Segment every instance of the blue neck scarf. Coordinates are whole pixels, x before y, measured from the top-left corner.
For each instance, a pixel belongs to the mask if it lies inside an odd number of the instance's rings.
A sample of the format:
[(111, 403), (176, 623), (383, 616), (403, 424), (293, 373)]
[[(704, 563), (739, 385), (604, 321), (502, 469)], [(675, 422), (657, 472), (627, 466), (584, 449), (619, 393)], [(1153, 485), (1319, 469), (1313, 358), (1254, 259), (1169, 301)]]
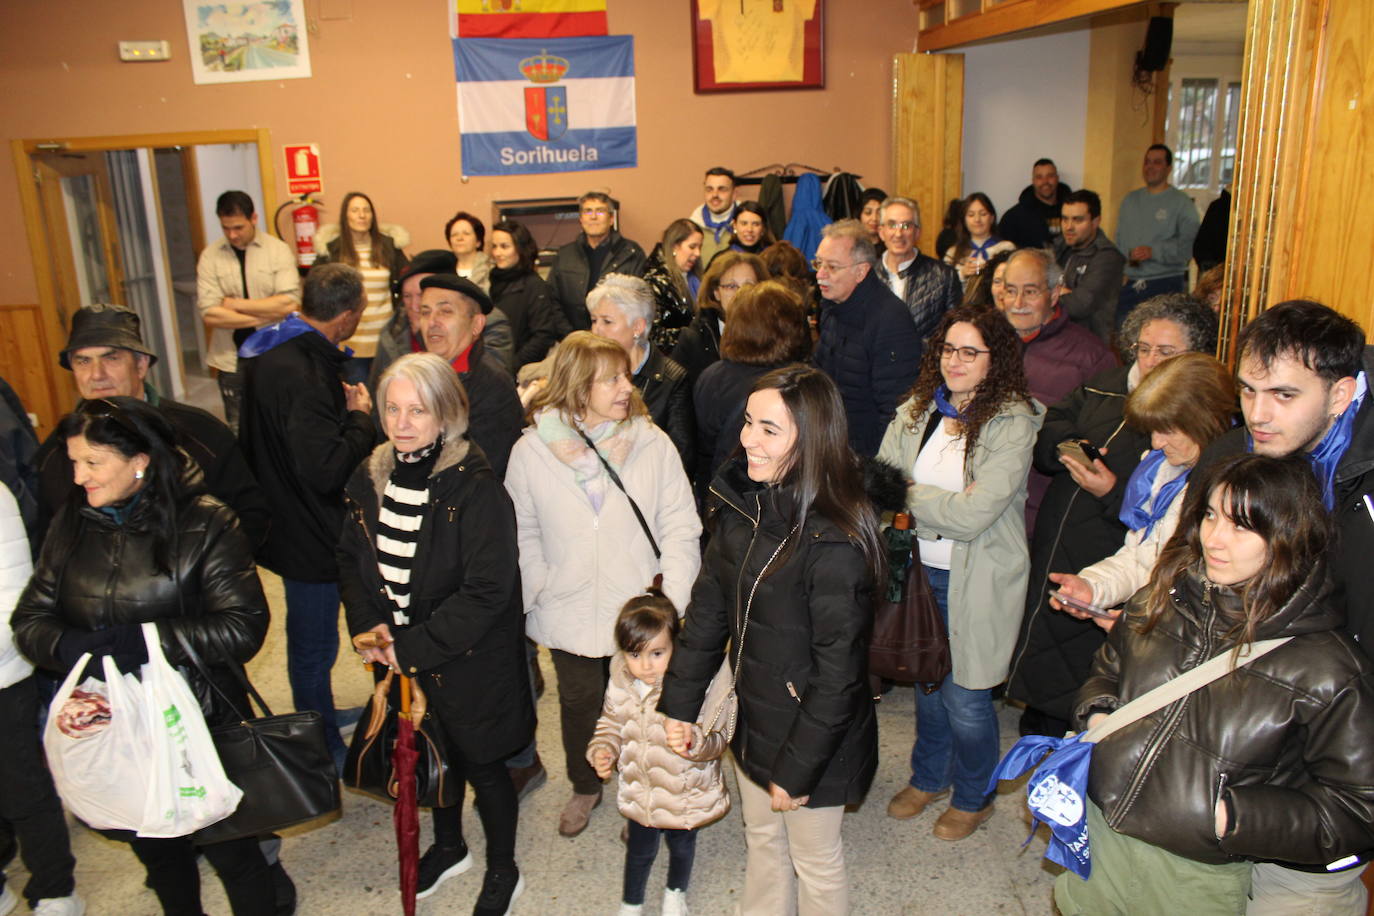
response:
[(1161, 449), (1150, 450), (1131, 475), (1125, 488), (1119, 519), (1130, 531), (1142, 530), (1141, 539), (1145, 539), (1155, 525), (1166, 513), (1173, 500), (1186, 484), (1191, 469), (1186, 469), (1177, 477), (1162, 485), (1148, 511), (1145, 506), (1150, 499), (1153, 482), (1159, 469), (1165, 462), (1165, 455)]
[(1001, 239), (994, 235), (990, 235), (981, 245), (969, 239), (970, 249), (969, 256), (978, 258), (985, 261), (989, 259), (988, 250), (994, 246), (1001, 243)]
[(734, 218), (736, 208), (733, 204), (723, 217), (718, 220), (714, 220), (708, 207), (704, 205), (701, 208), (701, 214), (704, 226), (712, 231), (716, 242), (720, 241), (722, 233), (728, 229)]
[[(1307, 454), (1319, 483), (1322, 487), (1324, 507), (1330, 512), (1335, 510), (1334, 478), (1340, 461), (1350, 444), (1354, 420), (1367, 392), (1366, 374), (1362, 371), (1356, 375), (1356, 391), (1349, 406), (1332, 425), (1314, 449)], [(1253, 451), (1253, 441), (1247, 430), (1247, 451)]]
[(967, 418), (948, 401), (949, 392), (948, 385), (941, 385), (934, 391), (933, 400), (937, 411), (944, 416), (962, 422)]

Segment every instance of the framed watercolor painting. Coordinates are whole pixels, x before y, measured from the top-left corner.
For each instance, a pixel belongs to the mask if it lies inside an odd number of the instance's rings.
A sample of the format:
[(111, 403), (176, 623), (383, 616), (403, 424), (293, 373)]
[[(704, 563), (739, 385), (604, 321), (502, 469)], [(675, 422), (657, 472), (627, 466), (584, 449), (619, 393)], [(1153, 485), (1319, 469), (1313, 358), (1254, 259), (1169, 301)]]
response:
[(214, 2), (210, 0), (183, 0), (194, 82), (198, 84), (225, 83), (311, 77), (311, 72), (303, 0), (250, 0), (246, 2)]
[(815, 88), (824, 88), (824, 0), (692, 0), (694, 90), (699, 93), (728, 91)]

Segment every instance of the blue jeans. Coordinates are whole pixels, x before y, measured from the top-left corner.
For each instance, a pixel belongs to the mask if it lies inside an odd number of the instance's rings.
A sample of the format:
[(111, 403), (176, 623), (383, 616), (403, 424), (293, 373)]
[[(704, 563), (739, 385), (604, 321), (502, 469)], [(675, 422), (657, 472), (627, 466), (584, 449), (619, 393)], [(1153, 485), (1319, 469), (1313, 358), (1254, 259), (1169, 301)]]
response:
[[(957, 685), (950, 674), (935, 692), (927, 695), (917, 690), (916, 738), (911, 757), (912, 775), (909, 785), (920, 790), (935, 793), (953, 787), (951, 807), (968, 812), (981, 811), (991, 800), (987, 788), (1000, 754), (999, 724), (992, 704), (991, 689), (970, 690)], [(926, 566), (925, 570), (945, 623), (948, 629), (948, 605), (949, 571)]]
[(288, 675), (295, 707), (298, 711), (313, 710), (320, 712), (323, 718), (326, 741), (340, 770), (347, 751), (338, 730), (332, 688), (331, 672), (339, 651), (338, 622), (340, 599), (337, 583), (307, 583), (283, 577), (287, 614), (286, 622)]

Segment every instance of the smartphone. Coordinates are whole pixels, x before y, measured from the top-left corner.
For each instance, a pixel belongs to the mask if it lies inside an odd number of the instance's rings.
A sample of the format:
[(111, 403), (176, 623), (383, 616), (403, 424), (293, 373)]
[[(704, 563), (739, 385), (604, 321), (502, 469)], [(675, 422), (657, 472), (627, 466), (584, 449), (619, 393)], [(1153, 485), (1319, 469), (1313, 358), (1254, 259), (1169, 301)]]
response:
[(1092, 616), (1110, 620), (1116, 619), (1117, 614), (1111, 611), (1070, 596), (1059, 590), (1049, 592), (1051, 597), (1057, 599), (1060, 603), (1086, 613)]
[(1101, 454), (1089, 440), (1083, 439), (1069, 439), (1058, 444), (1057, 449), (1061, 456), (1066, 456), (1086, 467), (1092, 468), (1095, 462), (1101, 458)]

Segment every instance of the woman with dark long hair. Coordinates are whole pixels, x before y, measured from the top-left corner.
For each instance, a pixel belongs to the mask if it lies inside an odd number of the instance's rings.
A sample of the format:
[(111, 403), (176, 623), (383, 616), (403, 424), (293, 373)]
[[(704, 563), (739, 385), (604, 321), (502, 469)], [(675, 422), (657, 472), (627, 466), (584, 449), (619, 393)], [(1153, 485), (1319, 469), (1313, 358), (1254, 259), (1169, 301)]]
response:
[(492, 226), (490, 252), (493, 266), (489, 272), (490, 291), (495, 309), (499, 309), (508, 318), (512, 340), (512, 364), (508, 367), (513, 374), (526, 364), (539, 362), (569, 330), (561, 309), (554, 303), (552, 291), (534, 268), (539, 248), (527, 228), (515, 221), (503, 220)]
[(736, 206), (732, 227), (733, 240), (730, 246), (731, 250), (758, 255), (776, 240), (768, 226), (766, 211), (755, 201), (741, 201)]
[(800, 916), (848, 913), (848, 891), (841, 835), (844, 808), (864, 798), (877, 764), (876, 720), (865, 678), (872, 585), (884, 572), (875, 511), (865, 492), (860, 462), (849, 448), (844, 408), (834, 383), (818, 369), (794, 364), (763, 375), (749, 397), (740, 442), (742, 452), (722, 468), (712, 484), (711, 535), (680, 638), (666, 674), (659, 708), (668, 718), (668, 745), (685, 756), (691, 728), (726, 648), (737, 678), (738, 718), (732, 745), (746, 830), (747, 860), (741, 910), (746, 913), (784, 913), (795, 897)]
[(934, 824), (933, 835), (952, 842), (967, 837), (994, 812), (988, 783), (999, 756), (999, 730), (991, 693), (1006, 676), (1025, 598), (1029, 558), (1023, 514), (1032, 449), (1046, 410), (1029, 395), (1018, 336), (999, 311), (963, 305), (946, 313), (926, 347), (917, 381), (887, 430), (877, 456), (907, 472), (913, 482), (906, 497), (919, 542), (921, 559), (948, 631), (953, 672), (930, 694), (917, 690), (917, 721), (910, 782), (888, 803), (889, 816), (912, 819), (952, 789), (951, 805)]
[(681, 331), (691, 320), (700, 282), (694, 271), (700, 259), (701, 247), (704, 236), (701, 227), (687, 219), (677, 219), (668, 225), (659, 244), (649, 256), (643, 276), (653, 293), (656, 308), (649, 339), (665, 356), (671, 353)]
[(325, 254), (316, 258), (315, 264), (342, 262), (359, 270), (363, 277), (368, 304), (353, 335), (340, 345), (352, 349), (354, 357), (345, 370), (352, 381), (361, 381), (367, 377), (377, 350), (379, 337), (394, 311), (392, 280), (400, 276), (408, 261), (399, 244), (389, 234), (382, 233), (371, 198), (362, 192), (350, 191), (344, 196), (340, 211), (338, 236), (327, 243)]
[(944, 262), (955, 267), (966, 287), (982, 272), (990, 258), (1001, 252), (1014, 250), (1016, 245), (997, 236), (997, 210), (984, 192), (973, 192), (963, 200), (960, 220), (956, 226), (956, 241), (944, 254)]
[[(1274, 862), (1290, 863), (1307, 872), (1315, 891), (1327, 866), (1374, 847), (1374, 681), (1374, 665), (1342, 628), (1344, 617), (1334, 599), (1325, 556), (1333, 538), (1319, 487), (1307, 458), (1242, 454), (1206, 467), (1189, 487), (1176, 532), (1163, 550), (1147, 584), (1131, 600), (1076, 697), (1075, 724), (1090, 727), (1129, 701), (1218, 655), (1230, 659), (1230, 670), (1215, 681), (1103, 738), (1092, 751), (1087, 820), (1093, 868), (1087, 881), (1067, 871), (1055, 882), (1056, 903), (1065, 914), (1119, 912), (1246, 913), (1249, 896), (1259, 901)], [(1279, 638), (1289, 641), (1245, 663), (1254, 642)], [(1363, 912), (1360, 906), (1321, 911)]]
[[(249, 708), (246, 694), (229, 668), (247, 663), (261, 647), (268, 627), (268, 610), (249, 543), (232, 511), (205, 492), (202, 472), (177, 445), (175, 431), (155, 408), (136, 398), (112, 397), (85, 401), (56, 428), (72, 461), (78, 491), (50, 526), (32, 579), (20, 598), (11, 619), (16, 646), (38, 666), (65, 676), (84, 655), (113, 658), (122, 671), (133, 672), (147, 659), (141, 624), (156, 622), (166, 660), (182, 669), (210, 727), (240, 721)], [(255, 837), (196, 847), (191, 837), (145, 838), (128, 831), (101, 831), (130, 845), (147, 870), (147, 881), (168, 916), (202, 913), (197, 852), (202, 852), (219, 874), (234, 916), (257, 916), (278, 911), (274, 883), (290, 884), (279, 862), (269, 866)], [(204, 680), (179, 647), (183, 636), (207, 665), (217, 690)]]

